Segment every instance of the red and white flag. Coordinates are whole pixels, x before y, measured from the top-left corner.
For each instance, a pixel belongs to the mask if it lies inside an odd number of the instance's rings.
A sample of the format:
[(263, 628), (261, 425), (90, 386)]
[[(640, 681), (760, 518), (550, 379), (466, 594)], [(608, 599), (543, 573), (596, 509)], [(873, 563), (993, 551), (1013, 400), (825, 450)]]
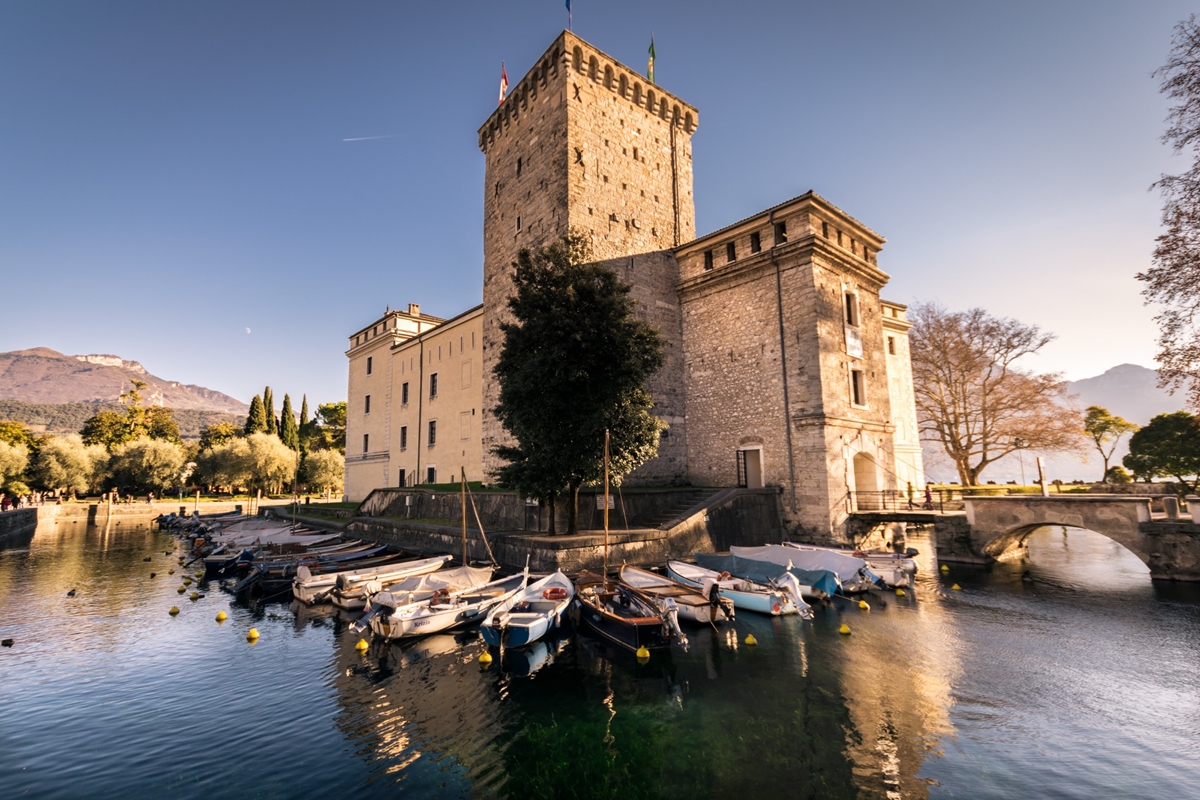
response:
[(502, 72), (500, 82), (498, 105), (502, 104), (505, 99), (508, 87), (508, 81), (503, 60), (502, 63)]

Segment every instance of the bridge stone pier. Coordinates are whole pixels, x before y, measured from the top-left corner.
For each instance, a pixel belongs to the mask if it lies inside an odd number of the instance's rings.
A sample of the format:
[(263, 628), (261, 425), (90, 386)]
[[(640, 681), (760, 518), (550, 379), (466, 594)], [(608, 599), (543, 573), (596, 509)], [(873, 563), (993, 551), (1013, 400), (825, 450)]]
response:
[(939, 560), (975, 563), (987, 563), (1026, 555), (1026, 539), (1037, 527), (1064, 526), (1090, 530), (1114, 540), (1139, 557), (1150, 569), (1152, 579), (1200, 581), (1200, 526), (1193, 521), (1153, 519), (1150, 498), (1124, 495), (1089, 495), (1068, 497), (1012, 496), (965, 498), (966, 525), (935, 525), (935, 536)]

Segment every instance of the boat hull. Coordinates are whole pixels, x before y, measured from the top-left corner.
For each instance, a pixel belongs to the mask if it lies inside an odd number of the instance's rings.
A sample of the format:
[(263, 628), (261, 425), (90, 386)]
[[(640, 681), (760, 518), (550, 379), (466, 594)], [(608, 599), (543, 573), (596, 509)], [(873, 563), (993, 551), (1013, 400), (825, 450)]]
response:
[[(793, 602), (780, 592), (747, 592), (734, 589), (728, 586), (728, 582), (720, 582), (720, 595), (732, 601), (736, 609), (776, 616), (800, 613)], [(668, 574), (672, 579), (693, 587), (700, 588), (700, 583), (678, 573), (668, 567)]]
[(669, 648), (671, 643), (661, 618), (646, 618), (633, 620), (609, 614), (582, 600), (577, 600), (579, 623), (583, 631), (628, 650), (635, 651), (642, 647), (651, 650), (661, 650)]

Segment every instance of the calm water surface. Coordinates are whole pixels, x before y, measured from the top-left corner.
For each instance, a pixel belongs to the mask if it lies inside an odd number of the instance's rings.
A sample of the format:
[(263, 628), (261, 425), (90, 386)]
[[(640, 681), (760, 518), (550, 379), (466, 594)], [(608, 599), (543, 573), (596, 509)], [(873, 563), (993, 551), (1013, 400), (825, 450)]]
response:
[[(129, 524), (104, 530), (67, 523), (40, 528), (27, 546), (0, 551), (0, 636), (15, 638), (15, 647), (0, 649), (0, 793), (5, 797), (341, 798), (346, 797), (692, 798), (712, 796), (814, 798), (1173, 798), (1197, 796), (1200, 779), (1200, 589), (1152, 583), (1139, 560), (1098, 534), (1047, 528), (1031, 537), (1031, 561), (976, 571), (955, 568), (947, 579), (923, 556), (919, 588), (904, 599), (877, 594), (868, 613), (852, 605), (818, 611), (815, 622), (741, 615), (734, 631), (691, 630), (691, 651), (657, 655), (645, 666), (571, 636), (480, 669), (476, 634), (441, 635), (357, 654), (345, 621), (325, 612), (241, 608), (213, 584), (198, 602), (176, 592), (181, 576), (173, 537)], [(244, 635), (254, 625), (262, 637), (252, 646)]]

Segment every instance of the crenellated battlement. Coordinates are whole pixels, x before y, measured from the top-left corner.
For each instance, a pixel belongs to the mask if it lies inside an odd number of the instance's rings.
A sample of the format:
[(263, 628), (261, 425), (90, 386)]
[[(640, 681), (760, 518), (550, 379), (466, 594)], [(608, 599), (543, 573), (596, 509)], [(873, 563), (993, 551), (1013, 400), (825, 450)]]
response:
[(616, 60), (568, 31), (564, 31), (523, 78), (511, 88), (505, 100), (478, 130), (480, 150), (486, 153), (493, 142), (524, 114), (539, 97), (558, 88), (565, 88), (566, 76), (575, 74), (622, 98), (651, 115), (672, 123), (687, 135), (693, 134), (698, 126), (698, 110), (655, 84), (651, 84), (639, 73)]

